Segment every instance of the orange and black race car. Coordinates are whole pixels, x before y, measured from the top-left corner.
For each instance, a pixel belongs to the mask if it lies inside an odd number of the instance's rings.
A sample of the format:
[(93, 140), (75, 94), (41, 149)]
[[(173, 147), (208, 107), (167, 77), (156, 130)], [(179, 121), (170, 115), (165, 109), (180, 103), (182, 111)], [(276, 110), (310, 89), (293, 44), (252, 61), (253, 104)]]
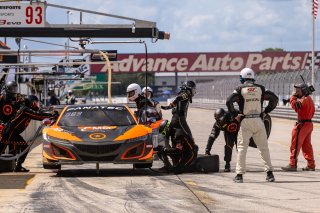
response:
[(132, 164), (137, 168), (147, 168), (152, 166), (153, 160), (153, 152), (152, 129), (144, 125), (138, 124), (134, 116), (126, 105), (71, 105), (65, 107), (57, 120), (50, 126), (43, 129), (43, 167), (46, 169), (61, 169), (61, 165), (66, 164), (102, 163), (105, 162), (109, 163)]

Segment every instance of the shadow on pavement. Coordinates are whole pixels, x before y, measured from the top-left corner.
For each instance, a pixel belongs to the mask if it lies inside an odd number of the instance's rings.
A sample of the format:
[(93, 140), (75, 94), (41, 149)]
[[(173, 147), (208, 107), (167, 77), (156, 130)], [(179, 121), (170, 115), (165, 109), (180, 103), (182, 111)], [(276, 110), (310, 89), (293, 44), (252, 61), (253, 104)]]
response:
[(0, 189), (25, 189), (25, 188), (28, 184), (27, 182), (35, 176), (34, 174), (6, 174), (4, 175), (0, 175)]
[(135, 176), (155, 176), (174, 175), (170, 173), (157, 172), (153, 170), (147, 169), (123, 169), (119, 168), (115, 169), (113, 168), (111, 169), (100, 169), (99, 172), (95, 169), (74, 169), (62, 170), (57, 172), (56, 175), (52, 175), (51, 177), (116, 177)]
[[(127, 169), (119, 168), (115, 169), (113, 168), (111, 169), (100, 169), (98, 174), (97, 169), (71, 169), (61, 170), (56, 173), (56, 175), (52, 175), (51, 177), (116, 177), (137, 176), (169, 176), (178, 175), (173, 172), (168, 172), (161, 170), (158, 169), (160, 168), (144, 169)], [(213, 173), (189, 172), (184, 172), (182, 173), (177, 174), (179, 175), (184, 174), (191, 174), (200, 175), (198, 174), (206, 175), (215, 174)]]

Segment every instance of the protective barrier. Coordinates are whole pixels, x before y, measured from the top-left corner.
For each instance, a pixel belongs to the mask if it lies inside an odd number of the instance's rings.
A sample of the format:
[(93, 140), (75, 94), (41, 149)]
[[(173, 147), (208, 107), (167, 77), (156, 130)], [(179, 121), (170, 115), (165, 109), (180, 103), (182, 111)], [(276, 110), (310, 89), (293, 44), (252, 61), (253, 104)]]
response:
[[(311, 84), (311, 70), (302, 70), (300, 71), (291, 71), (269, 72), (265, 72), (259, 73), (256, 77), (256, 83), (264, 85), (268, 89), (275, 93), (279, 98), (279, 105), (281, 106), (285, 105), (282, 99), (288, 99), (293, 91), (293, 85), (296, 83), (303, 83), (300, 76), (301, 74), (307, 83)], [(233, 91), (236, 86), (240, 84), (238, 76), (230, 77), (223, 79), (214, 80), (207, 82), (197, 83), (197, 94), (194, 99), (200, 99), (204, 102), (225, 103), (227, 98)], [(319, 81), (316, 81), (316, 85), (313, 85), (316, 90), (313, 94), (313, 98), (316, 106), (320, 106)], [(317, 78), (319, 80), (319, 74)]]

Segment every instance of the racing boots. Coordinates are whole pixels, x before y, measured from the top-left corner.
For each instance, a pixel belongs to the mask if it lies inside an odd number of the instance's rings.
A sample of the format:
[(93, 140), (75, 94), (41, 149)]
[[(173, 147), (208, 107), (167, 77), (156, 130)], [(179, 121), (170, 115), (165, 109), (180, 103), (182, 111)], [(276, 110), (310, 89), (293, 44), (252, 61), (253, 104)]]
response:
[(275, 182), (275, 179), (272, 171), (268, 171), (267, 174), (266, 181), (269, 182)]
[(226, 162), (224, 172), (231, 172), (230, 166), (230, 162)]
[(287, 166), (283, 167), (281, 167), (282, 170), (287, 171), (297, 171), (297, 167), (295, 166), (293, 166), (289, 164)]
[(243, 178), (242, 174), (237, 174), (233, 180), (235, 183), (243, 183)]
[(315, 168), (314, 168), (307, 166), (303, 168), (302, 167), (302, 171), (315, 171)]
[(31, 171), (25, 168), (21, 166), (23, 165), (17, 164), (14, 170), (14, 172), (27, 172)]
[(210, 150), (208, 149), (205, 150), (205, 155), (207, 156), (211, 156)]

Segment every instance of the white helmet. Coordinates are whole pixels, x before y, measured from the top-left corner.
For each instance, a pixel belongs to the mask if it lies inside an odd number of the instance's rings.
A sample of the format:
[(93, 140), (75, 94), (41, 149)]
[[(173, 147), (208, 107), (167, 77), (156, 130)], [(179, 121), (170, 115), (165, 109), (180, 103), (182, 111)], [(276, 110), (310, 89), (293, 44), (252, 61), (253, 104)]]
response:
[(144, 91), (147, 90), (149, 92), (153, 93), (153, 92), (152, 88), (148, 86), (149, 87), (145, 87), (142, 89), (142, 93), (146, 92)]
[(149, 87), (145, 87), (142, 89), (142, 93), (144, 96), (146, 92), (149, 92), (151, 94), (147, 97), (150, 98), (151, 98), (153, 94), (153, 92), (152, 88), (148, 86)]
[(68, 90), (68, 93), (73, 93), (73, 91), (72, 90)]
[(138, 84), (134, 83), (130, 84), (127, 88), (127, 96), (129, 101), (135, 101), (138, 97), (140, 93), (141, 95), (141, 88)]
[(247, 80), (249, 79), (251, 80), (255, 80), (254, 77), (255, 79), (254, 75), (255, 75), (253, 70), (250, 68), (245, 68), (241, 70), (240, 75), (240, 82), (243, 83)]

